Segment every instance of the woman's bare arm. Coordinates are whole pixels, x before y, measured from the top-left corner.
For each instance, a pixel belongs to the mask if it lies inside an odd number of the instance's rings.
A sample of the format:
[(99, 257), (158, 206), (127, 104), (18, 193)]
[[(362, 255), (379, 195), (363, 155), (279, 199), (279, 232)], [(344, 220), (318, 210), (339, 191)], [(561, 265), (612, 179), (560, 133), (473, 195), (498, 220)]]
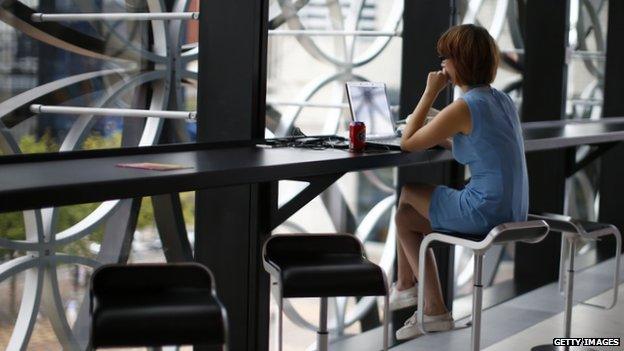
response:
[(430, 72), (427, 78), (427, 84), (424, 93), (407, 123), (402, 135), (401, 148), (406, 151), (413, 151), (425, 149), (440, 144), (444, 147), (450, 147), (453, 145), (448, 142), (448, 138), (459, 132), (470, 133), (472, 127), (469, 108), (466, 103), (461, 99), (457, 100), (449, 105), (437, 114), (430, 122), (425, 125), (425, 120), (429, 111), (431, 111), (432, 105), (437, 96), (448, 84), (448, 75), (444, 69), (441, 71)]
[(438, 113), (439, 115), (440, 110), (438, 110), (432, 107), (431, 106), (427, 114), (427, 117), (435, 117)]
[(447, 144), (442, 147), (450, 146), (447, 139), (457, 133), (462, 132), (468, 134), (472, 128), (470, 114), (468, 107), (464, 100), (460, 99), (452, 103), (444, 109), (429, 123), (423, 126), (423, 122), (425, 117), (425, 113), (433, 102), (433, 98), (425, 93), (414, 112), (414, 117), (408, 124), (405, 129), (402, 137), (401, 148), (406, 151), (411, 151), (422, 150), (440, 144)]
[(437, 94), (432, 93), (425, 91), (418, 104), (408, 120), (402, 134), (404, 141), (406, 136), (409, 136), (413, 134), (418, 130), (425, 124), (425, 120), (427, 116), (427, 112), (431, 109), (432, 104), (437, 96)]
[[(431, 121), (440, 111), (432, 107), (428, 110), (428, 111), (426, 115), (425, 122), (425, 124)], [(412, 113), (409, 115), (404, 119), (406, 125), (413, 117), (413, 113)]]
[(448, 137), (450, 138), (445, 139), (436, 145), (438, 145), (442, 147), (447, 150), (451, 150), (453, 145), (452, 140), (452, 138)]
[[(431, 107), (428, 112), (427, 115), (426, 119), (425, 124), (429, 123), (432, 119), (440, 113), (440, 110), (434, 109), (436, 108)], [(438, 146), (440, 146), (445, 149), (450, 150), (452, 149), (452, 137), (449, 137), (438, 144)]]

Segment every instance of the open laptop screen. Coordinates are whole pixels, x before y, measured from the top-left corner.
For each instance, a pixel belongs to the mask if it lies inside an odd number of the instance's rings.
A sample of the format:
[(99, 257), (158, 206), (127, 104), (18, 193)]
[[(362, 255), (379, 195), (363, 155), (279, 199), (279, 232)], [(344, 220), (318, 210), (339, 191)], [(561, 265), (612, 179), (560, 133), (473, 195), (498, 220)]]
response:
[(395, 129), (388, 103), (385, 86), (383, 83), (365, 82), (348, 82), (346, 85), (352, 117), (355, 121), (360, 121), (365, 123), (367, 131), (367, 135), (373, 136), (390, 136), (395, 134)]

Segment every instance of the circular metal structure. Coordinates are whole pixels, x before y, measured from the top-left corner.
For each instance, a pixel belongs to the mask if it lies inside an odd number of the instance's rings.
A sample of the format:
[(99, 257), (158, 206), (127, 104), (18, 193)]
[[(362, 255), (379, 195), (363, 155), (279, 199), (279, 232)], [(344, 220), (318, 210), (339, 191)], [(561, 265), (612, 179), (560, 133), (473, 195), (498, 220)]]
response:
[[(92, 107), (120, 106), (158, 110), (176, 109), (183, 105), (182, 84), (193, 86), (198, 74), (187, 68), (188, 64), (197, 59), (198, 49), (184, 46), (184, 22), (179, 20), (169, 21), (151, 21), (146, 23), (126, 22), (106, 22), (90, 23), (97, 35), (88, 34), (62, 23), (33, 22), (30, 17), (35, 11), (21, 1), (3, 0), (0, 4), (0, 20), (37, 41), (78, 56), (100, 61), (102, 69), (61, 78), (26, 91), (0, 103), (0, 149), (3, 154), (21, 154), (22, 150), (10, 129), (39, 116), (29, 111), (30, 104), (45, 103), (59, 105), (88, 94), (96, 94), (97, 98)], [(25, 277), (20, 309), (6, 350), (27, 350), (40, 310), (48, 318), (55, 334), (64, 350), (84, 350), (88, 339), (88, 323), (87, 304), (83, 302), (73, 326), (68, 321), (62, 299), (57, 267), (70, 264), (95, 268), (103, 263), (119, 261), (128, 256), (129, 245), (124, 248), (118, 243), (132, 239), (124, 238), (125, 234), (104, 236), (100, 251), (95, 259), (62, 253), (62, 249), (90, 235), (94, 230), (112, 217), (128, 210), (127, 202), (132, 200), (105, 201), (86, 216), (66, 229), (57, 232), (58, 208), (49, 208), (23, 212), (25, 227), (25, 240), (10, 240), (0, 236), (0, 248), (18, 251), (25, 254), (0, 264), (0, 283), (23, 272)], [(158, 142), (164, 121), (160, 118), (146, 118), (136, 132), (125, 132), (121, 144), (141, 146), (153, 145)], [(82, 115), (75, 119), (60, 146), (60, 152), (81, 149), (86, 138), (92, 131), (96, 118), (92, 115)], [(117, 10), (129, 12), (181, 12), (187, 10), (190, 1), (175, 0), (169, 9), (163, 0), (137, 1), (119, 2)], [(75, 1), (76, 8), (83, 12), (101, 12), (104, 10), (90, 1)]]
[[(102, 68), (64, 77), (36, 87), (0, 103), (0, 150), (5, 154), (20, 154), (22, 150), (10, 130), (39, 117), (28, 110), (35, 103), (63, 104), (81, 95), (99, 93), (92, 107), (117, 106), (158, 110), (180, 109), (184, 104), (181, 86), (196, 86), (197, 73), (189, 69), (189, 63), (197, 60), (198, 45), (184, 43), (184, 21), (111, 22), (90, 23), (96, 35), (89, 34), (62, 23), (32, 22), (30, 15), (35, 12), (24, 1), (0, 0), (0, 20), (33, 39), (78, 56), (100, 61)], [(99, 226), (116, 216), (124, 223), (128, 221), (123, 215), (131, 210), (131, 200), (106, 201), (67, 229), (57, 231), (58, 208), (24, 211), (25, 240), (9, 240), (0, 236), (0, 248), (25, 253), (0, 265), (0, 282), (24, 273), (24, 288), (17, 318), (7, 350), (27, 350), (39, 311), (45, 312), (60, 343), (66, 351), (84, 349), (88, 330), (86, 304), (82, 304), (73, 325), (67, 320), (56, 267), (68, 264), (94, 268), (105, 262), (123, 261), (129, 254), (128, 236), (124, 233), (105, 236), (96, 258), (61, 253), (62, 249), (87, 237)], [(353, 72), (375, 61), (388, 48), (393, 36), (381, 35), (373, 40), (355, 36), (335, 36), (329, 49), (310, 36), (296, 35), (296, 42), (315, 62), (331, 66), (331, 72), (307, 83), (297, 94), (296, 102), (309, 102), (325, 89), (331, 89), (332, 93), (327, 105), (343, 107), (346, 100), (342, 83), (349, 80), (369, 80), (366, 76)], [(504, 69), (521, 76), (503, 89), (520, 103), (523, 48), (518, 6), (523, 6), (525, 0), (499, 0), (491, 4), (494, 11), (485, 11), (484, 0), (460, 0), (461, 23), (488, 23), (487, 27), (496, 39), (509, 33), (513, 53), (503, 55)], [(375, 238), (379, 225), (388, 228), (380, 263), (390, 277), (395, 259), (394, 185), (377, 171), (363, 172), (379, 199), (369, 209), (354, 232), (365, 243)], [(575, 50), (604, 52), (606, 42), (599, 23), (606, 1), (572, 0), (571, 31), (572, 45)], [(324, 2), (330, 31), (358, 32), (365, 17), (366, 0)], [(301, 10), (310, 5), (311, 0), (276, 0), (271, 3), (270, 29), (306, 30), (306, 23), (301, 17)], [(356, 323), (376, 306), (374, 298), (364, 298), (348, 309), (348, 299), (338, 298), (332, 301), (335, 318), (330, 326), (333, 335), (342, 336), (346, 328)], [(191, 1), (137, 0), (116, 0), (108, 4), (126, 12), (186, 12)], [(74, 121), (60, 146), (60, 152), (80, 149), (93, 128), (97, 117), (83, 114)], [(148, 118), (136, 132), (125, 131), (122, 143), (126, 145), (153, 145), (158, 141), (164, 121), (158, 118)], [(604, 66), (598, 58), (582, 57), (583, 64), (594, 79), (583, 89), (580, 100), (602, 99)], [(389, 0), (389, 12), (378, 31), (400, 33), (404, 0)], [(287, 109), (275, 128), (267, 132), (277, 136), (290, 135), (305, 105)], [(579, 173), (574, 181), (584, 199), (574, 210), (591, 205), (597, 196), (587, 173)], [(343, 125), (340, 107), (328, 111), (322, 120), (324, 133), (336, 133)], [(459, 283), (470, 282), (471, 268), (460, 263), (469, 260), (463, 252), (458, 252), (456, 270)], [(302, 317), (293, 306), (285, 303), (285, 313), (294, 323), (307, 329), (316, 329), (315, 325)], [(575, 118), (594, 118), (600, 114), (600, 105), (574, 105)], [(101, 12), (95, 1), (73, 1), (81, 12)], [(300, 232), (306, 224), (290, 222), (284, 225)], [(347, 203), (346, 195), (335, 186), (332, 190)], [(357, 45), (366, 45), (364, 50), (356, 50)], [(578, 196), (568, 196), (569, 202)]]
[[(355, 69), (364, 67), (375, 60), (388, 46), (392, 38), (386, 35), (379, 35), (360, 55), (355, 55), (355, 46), (363, 38), (347, 35), (335, 35), (332, 46), (320, 45), (316, 35), (299, 34), (294, 37), (299, 45), (314, 62), (331, 66), (333, 71), (310, 80), (295, 94), (291, 106), (285, 110), (278, 124), (271, 132), (277, 136), (290, 135), (303, 111), (314, 104), (306, 105), (324, 90), (331, 91), (327, 100), (321, 100), (328, 107), (335, 106), (322, 117), (322, 133), (332, 134), (340, 131), (344, 123), (341, 107), (346, 101), (343, 88), (344, 82), (351, 80), (368, 80), (366, 76), (355, 74)], [(501, 38), (507, 35), (512, 47), (504, 47), (501, 69), (513, 75), (508, 84), (500, 89), (511, 95), (519, 108), (521, 106), (524, 53), (521, 7), (526, 6), (525, 0), (502, 0), (486, 2), (482, 0), (459, 0), (460, 23), (475, 23), (485, 26), (497, 41), (502, 42)], [(571, 37), (577, 38), (577, 43), (570, 43), (574, 50), (587, 51), (589, 39), (595, 41), (595, 51), (604, 53), (604, 36), (600, 28), (600, 14), (605, 8), (605, 1), (573, 0), (572, 7), (577, 6), (578, 11), (571, 11)], [(359, 30), (365, 0), (329, 1), (325, 3), (327, 30), (353, 32)], [(391, 200), (395, 185), (382, 180), (377, 172), (367, 172), (363, 174), (370, 181), (378, 194), (386, 196), (367, 213), (357, 230), (363, 241), (374, 236), (375, 226), (369, 223), (383, 221), (392, 210)], [(306, 29), (306, 24), (300, 13), (313, 2), (306, 0), (276, 0), (272, 3), (270, 29), (295, 30), (302, 34)], [(341, 337), (347, 327), (353, 324), (374, 306), (371, 299), (361, 299), (347, 312), (347, 298), (337, 298), (332, 301), (335, 318), (330, 328), (335, 337)], [(583, 63), (594, 80), (587, 85), (580, 99), (600, 99), (604, 66), (591, 55), (574, 54), (582, 59)], [(470, 284), (472, 273), (469, 254), (458, 248), (456, 255), (456, 289), (460, 290)], [(585, 173), (581, 171), (574, 179), (574, 183), (581, 187), (579, 196), (567, 196), (568, 201), (574, 201), (578, 197), (584, 198), (574, 209), (587, 208), (595, 203), (593, 191)], [(386, 20), (378, 28), (380, 32), (401, 31), (403, 1), (389, 1), (392, 5)], [(382, 223), (389, 229), (383, 252), (382, 267), (389, 273), (395, 258), (395, 228), (391, 214), (389, 223)], [(312, 330), (317, 329), (315, 324), (304, 319), (293, 306), (285, 302), (285, 314), (298, 326)], [(495, 258), (486, 262), (485, 282), (492, 282), (504, 252), (503, 247), (494, 254)], [(577, 118), (596, 117), (599, 106), (593, 105), (586, 107), (574, 106), (579, 112)], [(313, 6), (322, 7), (321, 2), (316, 1)], [(339, 196), (346, 197), (350, 196), (339, 191)], [(591, 207), (590, 216), (596, 214)], [(320, 32), (316, 27), (311, 33)]]

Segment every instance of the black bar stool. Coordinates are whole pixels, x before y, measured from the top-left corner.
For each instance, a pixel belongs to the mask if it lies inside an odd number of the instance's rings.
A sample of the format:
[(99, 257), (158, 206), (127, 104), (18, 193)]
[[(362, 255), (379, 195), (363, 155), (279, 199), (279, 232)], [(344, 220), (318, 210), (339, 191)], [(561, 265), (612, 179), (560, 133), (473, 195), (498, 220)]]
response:
[[(574, 258), (576, 251), (577, 242), (582, 239), (589, 240), (599, 240), (602, 236), (612, 235), (616, 238), (615, 253), (615, 266), (613, 280), (613, 293), (611, 304), (607, 306), (602, 306), (579, 302), (590, 307), (608, 310), (612, 308), (616, 305), (618, 296), (619, 278), (622, 242), (621, 235), (618, 229), (614, 225), (575, 219), (564, 215), (548, 213), (544, 213), (539, 215), (529, 215), (530, 218), (543, 220), (548, 223), (552, 230), (562, 232), (561, 254), (559, 272), (559, 291), (563, 292), (565, 304), (564, 319), (564, 338), (571, 338), (571, 326), (573, 301), (574, 277), (575, 270), (574, 265)], [(551, 345), (538, 345), (531, 349), (535, 351), (552, 350), (557, 348)], [(567, 270), (565, 266), (566, 261), (568, 265)]]
[[(436, 242), (462, 246), (472, 250), (474, 255), (472, 320), (471, 347), (472, 351), (480, 350), (482, 299), (483, 287), (482, 283), (483, 265), (483, 257), (490, 247), (513, 242), (519, 242), (536, 243), (543, 240), (549, 232), (549, 225), (540, 219), (535, 221), (505, 223), (495, 227), (484, 237), (455, 234), (430, 233), (426, 236), (421, 244), (419, 262), (419, 281), (425, 281), (425, 260), (427, 249)], [(422, 308), (418, 308), (417, 320), (422, 332), (427, 333), (424, 324), (424, 314)], [(424, 306), (424, 284), (418, 284), (418, 306)]]
[(388, 287), (386, 275), (380, 267), (367, 260), (361, 243), (355, 236), (347, 234), (289, 234), (287, 235), (274, 235), (266, 241), (263, 250), (264, 267), (274, 280), (272, 284), (273, 291), (278, 300), (279, 310), (278, 321), (279, 329), (278, 334), (279, 350), (282, 351), (282, 318), (283, 298), (321, 297), (319, 329), (317, 333), (317, 350), (322, 351), (328, 350), (327, 305), (327, 298), (338, 296), (385, 296), (383, 349), (388, 350)]
[(198, 345), (221, 346), (226, 350), (227, 336), (227, 318), (225, 310), (216, 295), (213, 275), (206, 267), (195, 263), (181, 263), (179, 264), (160, 264), (106, 265), (96, 269), (91, 279), (90, 296), (90, 308), (92, 319), (90, 346), (94, 349), (102, 347), (158, 347), (172, 345)]

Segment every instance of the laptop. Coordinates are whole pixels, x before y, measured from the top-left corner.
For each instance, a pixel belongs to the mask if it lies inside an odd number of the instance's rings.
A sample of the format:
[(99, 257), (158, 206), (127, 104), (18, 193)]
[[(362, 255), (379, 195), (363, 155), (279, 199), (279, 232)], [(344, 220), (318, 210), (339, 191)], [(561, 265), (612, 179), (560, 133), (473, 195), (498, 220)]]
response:
[(390, 107), (388, 102), (385, 83), (376, 82), (346, 82), (346, 88), (352, 120), (364, 122), (366, 126), (366, 144), (371, 146), (384, 147), (393, 150), (400, 150), (401, 135), (391, 114)]

